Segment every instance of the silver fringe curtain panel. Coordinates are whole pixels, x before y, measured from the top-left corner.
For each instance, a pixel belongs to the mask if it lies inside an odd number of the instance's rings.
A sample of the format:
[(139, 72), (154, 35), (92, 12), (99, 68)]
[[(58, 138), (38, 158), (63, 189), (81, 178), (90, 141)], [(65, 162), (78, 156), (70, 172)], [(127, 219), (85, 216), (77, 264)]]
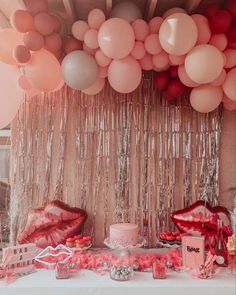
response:
[(146, 238), (146, 246), (155, 246), (159, 232), (173, 227), (169, 214), (174, 210), (187, 206), (206, 194), (213, 205), (217, 204), (219, 193), (219, 143), (221, 127), (221, 109), (206, 115), (197, 113), (190, 107), (187, 95), (173, 103), (164, 100), (153, 88), (152, 77), (145, 78), (138, 90), (128, 95), (122, 95), (115, 92), (107, 85), (103, 92), (96, 96), (90, 97), (65, 87), (60, 91), (26, 100), (12, 126), (12, 182), (10, 215), (11, 219), (11, 242), (14, 243), (18, 234), (24, 227), (29, 209), (42, 206), (52, 199), (60, 199), (69, 204), (86, 209), (89, 215), (84, 231), (94, 236), (95, 246), (102, 246), (104, 238), (108, 235), (109, 224), (119, 222), (134, 222), (140, 225), (141, 234)]

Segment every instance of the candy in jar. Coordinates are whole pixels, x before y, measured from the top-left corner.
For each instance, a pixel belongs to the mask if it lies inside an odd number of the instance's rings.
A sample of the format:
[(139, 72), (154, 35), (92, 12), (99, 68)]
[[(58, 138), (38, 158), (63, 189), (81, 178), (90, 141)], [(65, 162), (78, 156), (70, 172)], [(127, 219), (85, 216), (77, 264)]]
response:
[(165, 279), (166, 277), (166, 267), (165, 262), (162, 261), (158, 259), (157, 259), (153, 261), (153, 269), (152, 267), (153, 274), (153, 278), (156, 279)]

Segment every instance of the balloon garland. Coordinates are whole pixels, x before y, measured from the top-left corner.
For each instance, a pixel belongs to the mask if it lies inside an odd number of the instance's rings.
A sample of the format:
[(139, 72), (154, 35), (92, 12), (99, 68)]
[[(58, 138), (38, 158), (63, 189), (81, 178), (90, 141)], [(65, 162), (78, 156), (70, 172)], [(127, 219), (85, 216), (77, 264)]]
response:
[[(224, 6), (214, 3), (207, 6), (203, 14), (188, 15), (184, 9), (178, 7), (169, 9), (162, 17), (154, 17), (148, 22), (142, 19), (142, 15), (139, 9), (133, 2), (119, 2), (112, 10), (110, 16), (107, 20), (102, 10), (95, 8), (89, 12), (87, 22), (79, 20), (73, 23), (70, 36), (62, 36), (62, 23), (60, 19), (51, 14), (46, 0), (33, 0), (28, 2), (27, 10), (17, 10), (11, 16), (10, 21), (13, 28), (0, 29), (0, 62), (10, 65), (18, 69), (19, 73), (18, 86), (26, 92), (29, 96), (42, 91), (51, 92), (59, 89), (63, 86), (64, 82), (72, 88), (90, 95), (98, 94), (104, 87), (106, 77), (112, 88), (121, 93), (129, 93), (135, 90), (140, 84), (143, 71), (155, 71), (155, 85), (163, 94), (166, 99), (173, 99), (183, 94), (186, 90), (190, 90), (190, 103), (195, 110), (204, 113), (214, 110), (222, 102), (227, 111), (236, 109), (236, 3), (232, 0), (228, 1)], [(0, 104), (4, 107), (4, 101), (0, 98)]]

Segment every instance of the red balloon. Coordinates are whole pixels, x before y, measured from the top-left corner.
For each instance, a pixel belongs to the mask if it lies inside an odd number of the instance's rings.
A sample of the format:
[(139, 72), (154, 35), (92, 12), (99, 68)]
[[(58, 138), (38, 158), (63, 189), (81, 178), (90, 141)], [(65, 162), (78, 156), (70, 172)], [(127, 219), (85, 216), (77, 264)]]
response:
[(164, 91), (162, 95), (163, 95), (163, 97), (167, 100), (172, 100), (174, 97), (169, 94), (167, 90), (165, 91)]
[(228, 1), (224, 7), (227, 11), (231, 14), (232, 18), (236, 18), (236, 1), (234, 0), (230, 0), (232, 1)]
[(229, 12), (225, 10), (218, 10), (214, 15), (210, 17), (209, 22), (210, 28), (213, 34), (220, 34), (224, 33), (229, 29), (231, 24), (232, 18)]
[(217, 3), (213, 3), (207, 6), (206, 7), (204, 11), (204, 15), (208, 18), (212, 17), (216, 12), (220, 10), (220, 5)]
[(173, 66), (175, 67), (170, 67), (169, 72), (170, 77), (174, 79), (178, 79), (178, 66)]
[(227, 49), (236, 49), (236, 42), (228, 42)]
[(154, 81), (155, 85), (158, 89), (162, 91), (165, 90), (168, 86), (168, 82), (169, 84), (170, 79), (169, 75), (167, 71), (162, 71), (164, 72), (159, 72), (155, 77)]
[(170, 82), (168, 86), (167, 91), (172, 97), (177, 97), (183, 95), (185, 91), (186, 87), (178, 80), (173, 80), (171, 81)]
[(236, 42), (236, 23), (232, 23), (229, 29), (226, 33), (227, 38), (229, 42)]

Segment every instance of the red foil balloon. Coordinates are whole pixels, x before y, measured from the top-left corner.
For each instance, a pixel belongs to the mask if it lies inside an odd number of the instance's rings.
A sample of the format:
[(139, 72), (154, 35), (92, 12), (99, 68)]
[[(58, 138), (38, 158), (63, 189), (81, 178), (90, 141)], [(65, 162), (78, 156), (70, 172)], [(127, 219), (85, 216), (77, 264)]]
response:
[(162, 91), (166, 89), (168, 86), (170, 79), (169, 75), (167, 71), (162, 71), (164, 72), (159, 72), (155, 77), (154, 81), (155, 85), (158, 89)]
[(209, 22), (210, 28), (213, 34), (221, 34), (226, 32), (230, 27), (232, 18), (229, 12), (225, 10), (218, 10), (214, 15), (210, 17)]
[(186, 88), (179, 80), (172, 80), (169, 84), (167, 90), (167, 91), (171, 97), (175, 98), (176, 97), (183, 95)]

